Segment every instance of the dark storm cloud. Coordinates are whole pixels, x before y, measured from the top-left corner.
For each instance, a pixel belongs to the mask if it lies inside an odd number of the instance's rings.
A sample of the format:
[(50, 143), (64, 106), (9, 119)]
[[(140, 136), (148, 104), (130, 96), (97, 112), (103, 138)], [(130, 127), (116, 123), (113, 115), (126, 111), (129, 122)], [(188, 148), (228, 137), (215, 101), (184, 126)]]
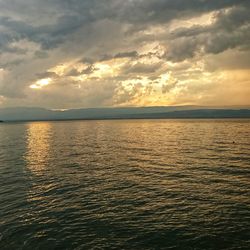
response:
[(138, 57), (138, 55), (137, 51), (132, 51), (130, 52), (122, 52), (118, 53), (113, 57), (116, 58), (134, 58)]
[(126, 20), (132, 23), (143, 24), (145, 25), (159, 23), (165, 23), (175, 19), (183, 19), (188, 18), (199, 15), (209, 12), (239, 5), (244, 4), (248, 1), (244, 0), (227, 0), (223, 1), (209, 0), (172, 0), (146, 0), (142, 1), (130, 1), (130, 3), (127, 7), (124, 12), (120, 14), (119, 19)]
[[(27, 1), (23, 0), (7, 2), (3, 0), (0, 0), (0, 25), (8, 30), (8, 35), (3, 31), (1, 35), (4, 39), (0, 39), (0, 47), (1, 45), (1, 40), (5, 44), (22, 39), (27, 39), (35, 42), (41, 45), (42, 48), (46, 50), (53, 48), (64, 42), (67, 36), (70, 35), (80, 28), (96, 21), (107, 18), (112, 18), (114, 9), (112, 7), (112, 1), (101, 1), (87, 0), (83, 1), (67, 0), (42, 1), (34, 0), (29, 0)], [(38, 21), (36, 19), (42, 10), (45, 18), (47, 14), (49, 19), (52, 16), (47, 13), (49, 9), (57, 15), (55, 15), (56, 21), (52, 20), (51, 23), (44, 25), (33, 25), (32, 20)], [(9, 16), (4, 13), (13, 11), (13, 15)], [(24, 9), (30, 9), (30, 13), (24, 12)], [(16, 6), (19, 6), (20, 10), (18, 10)], [(25, 18), (20, 19), (20, 15)]]
[[(249, 5), (247, 1), (239, 0), (212, 1), (210, 0), (192, 0), (188, 1), (184, 0), (161, 0), (139, 1), (103, 0), (105, 1), (89, 0), (82, 1), (78, 0), (60, 0), (42, 2), (35, 0), (26, 2), (24, 0), (8, 2), (1, 0), (0, 5), (3, 9), (13, 9), (15, 4), (25, 7), (28, 4), (32, 4), (34, 9), (30, 16), (35, 19), (41, 5), (46, 9), (54, 9), (55, 12), (60, 12), (57, 19), (50, 24), (34, 26), (32, 23), (19, 19), (14, 16), (8, 17), (5, 13), (0, 11), (0, 25), (6, 28), (8, 32), (1, 32), (0, 43), (0, 47), (3, 51), (8, 49), (8, 43), (22, 39), (26, 39), (38, 43), (45, 50), (57, 47), (67, 39), (72, 34), (83, 26), (88, 25), (99, 20), (107, 19), (116, 20), (119, 22), (133, 24), (133, 29), (137, 30), (144, 29), (146, 25), (150, 25), (168, 22), (175, 19), (196, 16), (210, 11), (223, 9), (227, 7), (240, 6), (239, 8), (234, 9), (228, 14), (221, 13), (217, 17), (217, 22), (210, 30), (228, 31), (228, 32), (249, 22)], [(190, 29), (177, 31), (176, 37), (190, 36), (193, 37), (205, 32), (201, 27), (194, 27)], [(226, 33), (218, 37), (211, 37), (211, 43), (223, 43), (223, 40), (228, 38)], [(223, 50), (222, 46), (227, 48), (226, 44), (213, 49), (208, 44), (206, 50), (210, 52)], [(127, 52), (123, 52), (114, 57), (125, 56), (132, 57), (137, 55)], [(227, 47), (236, 47), (242, 40), (242, 36), (238, 41), (234, 41)], [(186, 38), (187, 46), (191, 44), (191, 50), (195, 50), (196, 46)], [(191, 56), (195, 53), (190, 51), (187, 56)], [(241, 32), (247, 32), (243, 28)], [(181, 45), (177, 46), (182, 48)], [(198, 39), (202, 42), (202, 39)], [(184, 47), (183, 41), (181, 41)]]
[(27, 39), (34, 42), (40, 44), (43, 49), (50, 49), (55, 47), (64, 41), (64, 38), (72, 33), (78, 28), (82, 26), (84, 22), (84, 18), (79, 19), (77, 16), (63, 16), (58, 19), (56, 24), (37, 27), (35, 27), (22, 21), (16, 21), (9, 18), (5, 17), (0, 18), (0, 25), (8, 29), (9, 34), (3, 34), (5, 44), (12, 42), (18, 41), (22, 39)]
[(134, 59), (132, 58), (136, 58), (140, 55), (136, 52), (138, 51), (130, 51), (126, 52), (120, 52), (114, 55), (103, 55), (100, 60), (97, 61), (103, 62), (104, 61), (108, 61), (114, 59), (129, 58)]
[(181, 61), (187, 58), (193, 57), (197, 52), (201, 52), (217, 54), (222, 52), (228, 49), (236, 48), (245, 49), (249, 49), (250, 39), (250, 11), (249, 9), (250, 5), (247, 3), (242, 5), (238, 6), (227, 11), (220, 11), (214, 16), (215, 22), (210, 25), (204, 26), (199, 25), (195, 25), (189, 28), (181, 28), (177, 29), (170, 35), (169, 48), (166, 54), (166, 59), (174, 61)]
[(218, 53), (222, 52), (227, 49), (232, 48), (238, 47), (243, 49), (249, 46), (250, 42), (250, 8), (249, 10), (250, 5), (246, 4), (245, 6), (241, 6), (237, 8), (232, 9), (227, 13), (220, 12), (217, 16), (217, 20), (214, 25), (211, 29), (210, 34), (210, 38), (207, 43), (205, 47), (205, 51), (209, 53)]
[[(0, 7), (12, 9), (14, 4), (18, 4), (24, 7), (29, 4), (34, 5), (34, 12), (29, 14), (35, 18), (39, 10), (39, 6), (43, 5), (43, 8), (54, 9), (55, 12), (62, 11), (54, 24), (47, 25), (35, 26), (22, 20), (16, 20), (12, 18), (0, 13), (0, 25), (6, 27), (11, 32), (11, 36), (4, 38), (5, 42), (26, 38), (38, 43), (45, 49), (49, 49), (54, 47), (63, 42), (66, 36), (71, 34), (79, 28), (92, 22), (104, 19), (112, 19), (136, 25), (148, 24), (163, 23), (175, 19), (198, 15), (202, 13), (237, 5), (245, 4), (246, 1), (236, 0), (214, 1), (202, 0), (204, 1), (194, 0), (187, 1), (181, 0), (163, 0), (135, 1), (107, 0), (101, 1), (87, 0), (83, 1), (77, 0), (62, 0), (41, 2), (37, 0), (27, 1), (26, 5), (24, 0), (7, 2), (1, 1), (0, 2)], [(225, 26), (232, 25), (226, 22)]]
[(96, 69), (94, 65), (89, 65), (91, 66), (87, 66), (85, 69), (81, 70), (73, 69), (68, 72), (65, 76), (74, 76), (85, 75), (89, 75), (93, 73)]
[(167, 60), (175, 62), (177, 62), (185, 60), (185, 59), (194, 57), (196, 52), (200, 49), (200, 44), (203, 44), (204, 40), (204, 38), (203, 37), (194, 39), (193, 37), (182, 37), (175, 40), (171, 41), (168, 42), (168, 49), (164, 56)]

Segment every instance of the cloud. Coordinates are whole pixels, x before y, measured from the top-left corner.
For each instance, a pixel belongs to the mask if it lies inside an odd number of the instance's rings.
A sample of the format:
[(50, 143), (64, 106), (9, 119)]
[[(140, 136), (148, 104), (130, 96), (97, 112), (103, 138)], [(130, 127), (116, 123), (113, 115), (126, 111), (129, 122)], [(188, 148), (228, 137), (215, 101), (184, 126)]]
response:
[(177, 28), (170, 36), (170, 40), (168, 43), (167, 51), (165, 55), (168, 60), (175, 61), (181, 61), (193, 57), (198, 54), (205, 54), (210, 53), (217, 54), (229, 49), (237, 48), (240, 49), (249, 49), (250, 39), (250, 17), (249, 4), (239, 6), (230, 8), (232, 9), (223, 10), (216, 12), (213, 17), (214, 21), (211, 25), (196, 25), (186, 28)]
[(57, 78), (58, 76), (55, 72), (51, 72), (47, 71), (48, 72), (38, 73), (36, 75), (39, 79), (48, 78)]
[(134, 74), (136, 75), (139, 74), (147, 75), (151, 73), (154, 73), (161, 68), (162, 64), (163, 63), (138, 63), (140, 62), (133, 64), (128, 64), (124, 66), (121, 70), (122, 70), (123, 74), (127, 75)]
[(138, 55), (137, 51), (130, 51), (128, 52), (122, 52), (118, 53), (113, 57), (116, 58), (134, 58), (138, 57)]
[[(1, 105), (28, 105), (60, 108), (68, 106), (72, 107), (112, 105), (122, 105), (182, 103), (196, 95), (202, 97), (196, 101), (208, 100), (203, 93), (207, 87), (206, 96), (216, 91), (216, 83), (227, 83), (220, 79), (227, 79), (223, 71), (249, 70), (248, 56), (250, 49), (250, 5), (248, 1), (242, 0), (213, 1), (209, 0), (132, 0), (128, 1), (118, 0), (58, 0), (50, 1), (28, 0), (14, 0), (10, 1), (0, 0), (0, 87)], [(39, 90), (29, 89), (38, 80), (51, 78), (51, 83)], [(171, 75), (173, 79), (167, 82), (163, 82), (162, 75)], [(248, 85), (241, 84), (242, 89)], [(215, 77), (210, 72), (216, 72)], [(213, 81), (214, 85), (209, 83)]]
[[(113, 55), (110, 55), (106, 54), (101, 57), (98, 61), (108, 61), (114, 59), (129, 58), (133, 59), (138, 57), (139, 56), (137, 52), (138, 51), (130, 51), (126, 52), (120, 52), (112, 56)], [(83, 61), (84, 63), (84, 60)], [(92, 61), (93, 63), (93, 60)]]
[(237, 70), (246, 70), (250, 69), (250, 59), (249, 61), (250, 55), (250, 51), (226, 50), (228, 51), (223, 52), (216, 56), (212, 54), (208, 55), (205, 57), (206, 61), (205, 66), (205, 70), (210, 72), (217, 71), (228, 70), (232, 71)]
[(95, 71), (95, 69), (94, 65), (89, 65), (91, 66), (88, 66), (85, 68), (81, 70), (79, 70), (75, 68), (71, 69), (66, 75), (67, 76), (74, 76), (85, 75), (89, 75)]

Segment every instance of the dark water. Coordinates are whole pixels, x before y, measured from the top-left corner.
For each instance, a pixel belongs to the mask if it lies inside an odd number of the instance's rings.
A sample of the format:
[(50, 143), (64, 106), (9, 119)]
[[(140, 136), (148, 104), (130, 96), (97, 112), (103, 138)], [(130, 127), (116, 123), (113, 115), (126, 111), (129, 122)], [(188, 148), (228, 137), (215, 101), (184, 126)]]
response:
[(126, 120), (124, 121), (91, 121), (26, 123), (0, 124), (0, 249), (160, 249), (250, 249), (250, 120)]

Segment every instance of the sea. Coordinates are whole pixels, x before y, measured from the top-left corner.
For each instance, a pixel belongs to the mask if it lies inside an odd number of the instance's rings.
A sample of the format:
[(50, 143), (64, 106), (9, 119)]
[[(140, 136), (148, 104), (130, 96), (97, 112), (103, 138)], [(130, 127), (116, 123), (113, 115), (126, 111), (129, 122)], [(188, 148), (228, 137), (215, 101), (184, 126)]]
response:
[(228, 119), (214, 120), (205, 119), (159, 120), (108, 120), (90, 121), (14, 122), (0, 124), (0, 250), (71, 249), (218, 249), (250, 249), (250, 119)]

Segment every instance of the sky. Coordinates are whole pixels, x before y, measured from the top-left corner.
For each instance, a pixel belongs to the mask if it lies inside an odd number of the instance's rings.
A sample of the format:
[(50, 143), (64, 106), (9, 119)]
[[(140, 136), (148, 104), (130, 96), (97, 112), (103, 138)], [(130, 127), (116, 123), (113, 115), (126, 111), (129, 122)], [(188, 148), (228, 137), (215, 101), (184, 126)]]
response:
[(0, 0), (0, 107), (43, 107), (53, 109), (62, 109), (92, 107), (152, 106), (185, 105), (227, 106), (234, 105), (250, 105), (250, 0), (244, 0)]

